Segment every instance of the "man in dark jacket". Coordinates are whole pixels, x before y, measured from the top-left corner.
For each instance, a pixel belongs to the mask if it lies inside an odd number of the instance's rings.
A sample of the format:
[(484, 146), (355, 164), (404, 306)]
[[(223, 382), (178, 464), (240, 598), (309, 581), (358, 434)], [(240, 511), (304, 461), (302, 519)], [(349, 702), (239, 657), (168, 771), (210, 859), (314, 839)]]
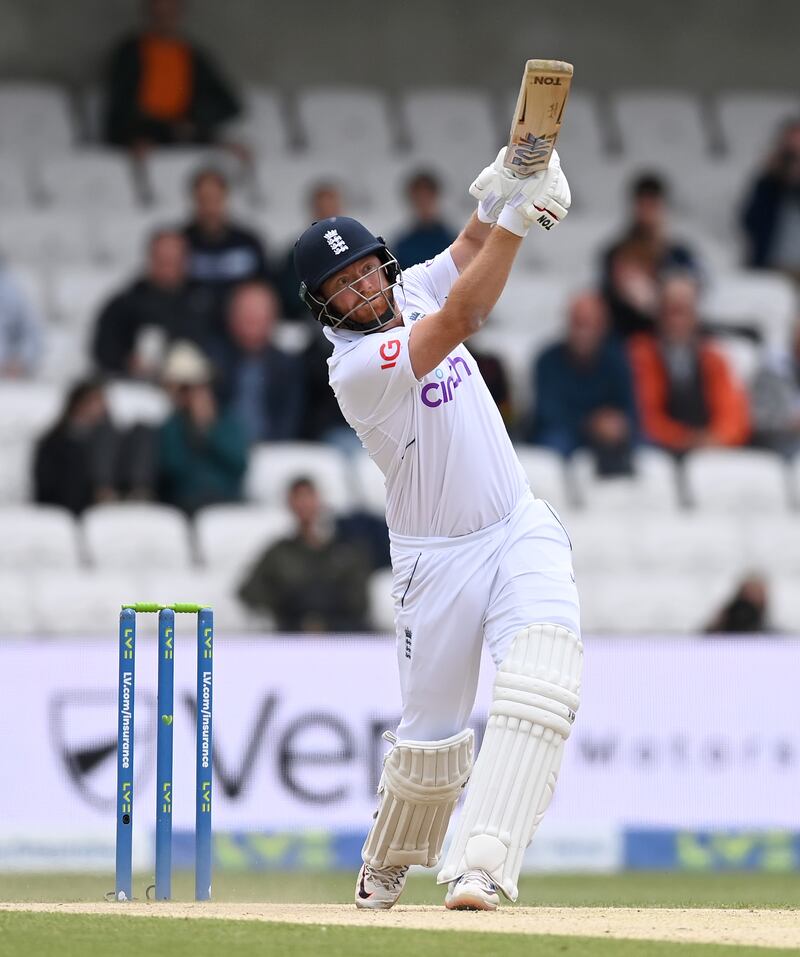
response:
[(278, 541), (265, 552), (241, 587), (239, 593), (245, 604), (255, 610), (272, 612), (279, 630), (290, 632), (323, 632), (364, 631), (367, 627), (367, 596), (368, 562), (358, 547), (339, 541), (328, 523), (316, 488), (308, 478), (300, 477), (293, 482), (289, 490), (288, 503), (297, 520), (297, 530), (294, 536)]
[(406, 193), (412, 215), (412, 221), (407, 231), (397, 238), (392, 248), (402, 269), (431, 259), (450, 245), (455, 239), (455, 232), (444, 221), (441, 210), (441, 185), (438, 178), (432, 172), (420, 171), (410, 177), (406, 187)]
[(749, 245), (747, 264), (753, 268), (780, 269), (796, 277), (800, 276), (800, 119), (786, 124), (781, 133), (777, 147), (768, 163), (751, 188), (742, 213), (742, 223)]
[(624, 353), (614, 338), (608, 335), (608, 319), (603, 301), (594, 293), (583, 293), (571, 303), (566, 339), (545, 350), (537, 359), (535, 370), (535, 418), (530, 440), (568, 456), (581, 446), (592, 449), (596, 456), (599, 474), (628, 474), (631, 469), (631, 451), (637, 435), (637, 416), (632, 376)]
[(151, 431), (140, 425), (124, 431), (115, 427), (110, 417), (102, 384), (95, 380), (89, 379), (77, 383), (70, 389), (58, 420), (37, 442), (34, 457), (33, 472), (35, 501), (41, 504), (58, 505), (78, 515), (90, 506), (126, 497), (145, 499), (152, 497), (155, 480), (154, 441)]
[(218, 168), (204, 167), (195, 173), (191, 181), (192, 219), (182, 230), (189, 246), (189, 278), (207, 294), (209, 308), (215, 310), (220, 330), (223, 322), (227, 297), (237, 284), (252, 280), (269, 280), (271, 276), (262, 242), (254, 232), (233, 222), (229, 210), (229, 185), (226, 177)]
[(154, 233), (148, 244), (145, 274), (111, 299), (100, 312), (94, 331), (91, 353), (99, 370), (117, 375), (136, 377), (157, 377), (167, 344), (176, 339), (188, 339), (207, 349), (213, 330), (214, 312), (208, 308), (207, 298), (202, 290), (188, 281), (186, 240), (178, 231), (163, 228)]
[(272, 341), (278, 314), (278, 299), (272, 288), (263, 283), (251, 282), (237, 287), (229, 301), (227, 315), (227, 337), (218, 342), (213, 351), (219, 381), (218, 392), (221, 402), (236, 412), (245, 429), (250, 442), (297, 440), (300, 436), (304, 399), (304, 364), (301, 358), (287, 353), (275, 346)]
[(148, 0), (144, 5), (146, 22), (142, 31), (122, 41), (113, 53), (107, 77), (105, 139), (111, 145), (126, 147), (139, 152), (151, 145), (180, 145), (214, 143), (219, 126), (238, 115), (240, 107), (237, 97), (221, 76), (212, 60), (206, 54), (180, 35), (180, 20), (183, 4), (178, 0)]
[(629, 219), (621, 235), (602, 253), (602, 289), (609, 309), (612, 329), (620, 335), (626, 336), (639, 332), (652, 332), (655, 324), (660, 282), (666, 275), (677, 270), (699, 276), (699, 265), (693, 252), (688, 246), (672, 237), (669, 222), (669, 193), (667, 183), (657, 174), (643, 173), (631, 183)]

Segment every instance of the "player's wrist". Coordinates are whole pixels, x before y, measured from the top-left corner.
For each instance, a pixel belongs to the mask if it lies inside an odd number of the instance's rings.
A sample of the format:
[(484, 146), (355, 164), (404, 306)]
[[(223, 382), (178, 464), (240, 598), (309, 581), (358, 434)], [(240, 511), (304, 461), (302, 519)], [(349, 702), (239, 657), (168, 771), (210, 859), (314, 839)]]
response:
[(530, 226), (530, 221), (517, 209), (507, 204), (505, 204), (497, 220), (497, 225), (518, 236), (524, 238), (528, 233)]

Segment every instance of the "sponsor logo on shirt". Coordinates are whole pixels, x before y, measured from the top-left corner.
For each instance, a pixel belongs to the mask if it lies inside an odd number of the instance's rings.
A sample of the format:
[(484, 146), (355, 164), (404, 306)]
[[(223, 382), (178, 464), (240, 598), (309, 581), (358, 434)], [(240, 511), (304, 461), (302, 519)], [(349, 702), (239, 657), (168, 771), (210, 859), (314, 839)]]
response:
[(398, 339), (392, 339), (385, 342), (380, 346), (379, 355), (384, 361), (381, 366), (381, 369), (388, 369), (396, 366), (401, 350), (401, 341)]
[(444, 371), (440, 368), (436, 368), (435, 375), (439, 381), (427, 383), (421, 390), (421, 400), (428, 408), (436, 408), (453, 400), (455, 391), (462, 382), (462, 368), (468, 377), (472, 374), (468, 364), (462, 356), (456, 356), (447, 360), (451, 374), (446, 377)]

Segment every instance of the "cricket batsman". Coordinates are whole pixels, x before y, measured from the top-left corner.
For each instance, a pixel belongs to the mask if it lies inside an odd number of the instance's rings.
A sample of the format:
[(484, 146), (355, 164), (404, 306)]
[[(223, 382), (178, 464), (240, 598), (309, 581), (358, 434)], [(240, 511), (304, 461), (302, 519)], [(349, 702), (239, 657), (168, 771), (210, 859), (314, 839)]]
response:
[[(516, 901), (522, 856), (551, 800), (564, 748), (579, 705), (582, 658), (578, 603), (568, 535), (551, 506), (533, 495), (499, 413), (464, 342), (482, 327), (502, 292), (521, 244), (531, 228), (543, 242), (569, 211), (570, 191), (555, 150), (546, 169), (521, 180), (503, 169), (503, 149), (493, 164), (482, 171), (469, 189), (479, 206), (451, 246), (433, 259), (403, 272), (383, 241), (354, 219), (339, 216), (314, 223), (296, 241), (294, 257), (301, 295), (333, 344), (328, 377), (343, 414), (385, 476), (402, 714), (383, 765), (377, 811), (363, 848), (354, 901), (359, 908), (388, 909), (400, 898), (410, 865), (437, 866), (452, 810), (469, 780), (462, 813), (437, 880), (447, 884), (446, 908), (495, 910), (502, 895)], [(486, 642), (497, 668), (489, 720), (479, 756), (474, 760), (474, 734), (466, 725), (474, 705), (482, 644)]]

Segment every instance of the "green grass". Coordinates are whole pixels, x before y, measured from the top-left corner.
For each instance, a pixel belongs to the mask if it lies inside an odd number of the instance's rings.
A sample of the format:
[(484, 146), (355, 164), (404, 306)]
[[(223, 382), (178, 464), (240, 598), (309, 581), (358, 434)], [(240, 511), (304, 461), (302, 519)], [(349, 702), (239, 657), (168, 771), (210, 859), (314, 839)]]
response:
[[(702, 874), (641, 872), (615, 875), (555, 875), (523, 877), (520, 882), (520, 903), (531, 905), (573, 906), (695, 907), (755, 907), (800, 908), (800, 874), (725, 873)], [(351, 902), (355, 875), (350, 873), (308, 874), (274, 872), (257, 874), (220, 873), (214, 880), (214, 900), (246, 902), (250, 901)], [(113, 875), (69, 874), (0, 874), (0, 901), (99, 901), (113, 886)], [(443, 898), (443, 889), (435, 884), (432, 874), (410, 877), (402, 902), (413, 904), (440, 904)], [(193, 893), (193, 879), (190, 873), (176, 873), (173, 885), (173, 897), (179, 900), (191, 900)], [(145, 886), (152, 881), (142, 874), (135, 881), (134, 896), (143, 899)]]
[[(185, 957), (223, 954), (227, 957), (318, 957), (359, 957), (363, 954), (379, 957), (445, 957), (657, 957), (763, 957), (800, 951), (596, 938), (509, 935), (368, 928), (329, 927), (214, 920), (14, 913), (0, 913), (0, 957), (107, 957)], [(763, 907), (800, 908), (800, 874), (688, 874), (644, 873), (615, 875), (553, 875), (522, 878), (520, 903), (560, 906), (699, 907)], [(237, 901), (348, 903), (352, 900), (354, 874), (220, 873), (214, 883), (214, 900)], [(0, 874), (0, 901), (100, 901), (114, 883), (110, 874)], [(402, 902), (441, 904), (444, 890), (436, 886), (431, 875), (420, 874), (411, 878)], [(175, 900), (192, 900), (193, 875), (177, 873), (173, 886)], [(147, 875), (137, 876), (135, 895), (143, 899)]]
[(182, 920), (46, 914), (0, 913), (0, 953), (5, 957), (104, 957), (112, 954), (116, 957), (193, 957), (222, 954), (226, 957), (317, 957), (354, 957), (366, 954), (382, 957), (445, 957), (534, 957), (731, 957), (765, 957), (797, 951), (711, 945), (681, 944), (568, 937), (505, 935), (308, 926), (215, 920)]

